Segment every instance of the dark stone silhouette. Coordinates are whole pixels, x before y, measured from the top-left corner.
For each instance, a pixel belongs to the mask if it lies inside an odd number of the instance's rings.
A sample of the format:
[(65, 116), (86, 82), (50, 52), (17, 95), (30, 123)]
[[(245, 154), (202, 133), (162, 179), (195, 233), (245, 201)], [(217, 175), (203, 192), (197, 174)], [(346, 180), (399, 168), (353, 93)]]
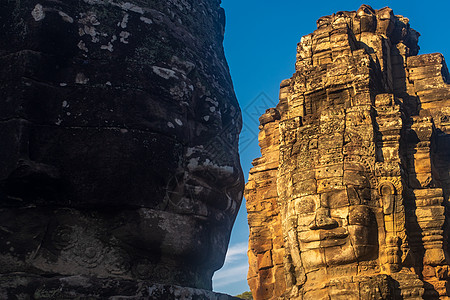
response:
[(5, 42), (0, 45), (0, 138), (0, 274), (0, 298), (43, 291), (49, 295), (63, 286), (61, 297), (78, 292), (66, 286), (85, 287), (79, 295), (105, 297), (104, 287), (109, 285), (108, 296), (138, 296), (136, 281), (210, 290), (212, 273), (222, 266), (232, 226), (242, 197), (243, 181), (238, 152), (238, 136), (241, 126), (241, 117), (223, 50), (224, 13), (218, 0), (187, 1), (183, 0), (145, 1), (86, 0), (78, 1), (23, 0), (0, 2), (0, 38)]

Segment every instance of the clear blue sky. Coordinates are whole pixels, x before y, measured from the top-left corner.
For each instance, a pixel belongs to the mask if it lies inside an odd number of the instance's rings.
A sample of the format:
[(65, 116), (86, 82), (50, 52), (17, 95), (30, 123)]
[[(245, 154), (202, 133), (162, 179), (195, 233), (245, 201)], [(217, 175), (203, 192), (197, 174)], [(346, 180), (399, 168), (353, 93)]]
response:
[[(275, 106), (278, 101), (278, 91), (281, 80), (291, 77), (294, 69), (296, 46), (302, 36), (310, 33), (316, 29), (316, 20), (322, 16), (345, 10), (357, 10), (361, 4), (368, 4), (377, 9), (387, 6), (391, 7), (396, 15), (402, 15), (409, 18), (411, 27), (421, 33), (419, 44), (421, 49), (419, 54), (441, 52), (450, 62), (450, 39), (449, 24), (450, 0), (411, 1), (332, 1), (328, 0), (312, 1), (288, 0), (276, 1), (258, 0), (223, 0), (222, 5), (226, 11), (227, 21), (225, 39), (225, 50), (235, 89), (243, 114), (245, 127), (241, 135), (240, 149), (242, 166), (247, 180), (252, 160), (260, 155), (257, 139), (258, 128), (257, 117), (264, 112), (266, 108)], [(247, 268), (247, 255), (248, 225), (246, 217), (245, 203), (243, 203), (233, 231), (226, 263), (223, 268), (216, 273), (213, 279), (214, 290), (234, 295), (249, 290), (246, 282)]]

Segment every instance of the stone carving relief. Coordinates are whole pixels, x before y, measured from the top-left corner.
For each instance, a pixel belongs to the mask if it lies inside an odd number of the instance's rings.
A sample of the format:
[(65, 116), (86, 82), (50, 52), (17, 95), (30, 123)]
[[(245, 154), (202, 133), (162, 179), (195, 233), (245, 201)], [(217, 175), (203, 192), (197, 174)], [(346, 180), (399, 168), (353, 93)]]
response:
[(396, 14), (388, 7), (377, 10), (363, 4), (357, 11), (343, 11), (317, 20), (317, 30), (301, 39), (297, 49), (296, 71), (293, 77), (280, 83), (280, 103), (259, 119), (268, 120), (269, 115), (279, 116), (260, 124), (260, 142), (262, 157), (254, 160), (245, 192), (250, 228), (248, 282), (256, 299), (447, 299), (449, 286), (447, 252), (449, 183), (450, 139), (445, 116), (450, 106), (450, 86), (447, 82), (448, 71), (440, 54), (418, 55), (418, 32), (411, 28), (407, 18)]
[[(72, 293), (54, 282), (70, 281), (81, 296), (108, 299), (107, 294), (93, 295), (95, 288), (85, 290), (72, 280), (72, 276), (82, 276), (86, 283), (111, 296), (133, 296), (137, 286), (156, 284), (212, 290), (212, 274), (223, 265), (233, 224), (241, 202), (244, 182), (238, 154), (238, 139), (242, 123), (240, 111), (223, 51), (224, 13), (219, 0), (197, 1), (105, 1), (89, 0), (71, 1), (24, 0), (20, 1), (0, 1), (1, 38), (9, 43), (0, 44), (0, 139), (3, 145), (0, 153), (0, 298), (14, 298), (16, 294), (30, 295), (50, 283), (62, 300)], [(102, 287), (110, 285), (118, 288), (105, 291)]]

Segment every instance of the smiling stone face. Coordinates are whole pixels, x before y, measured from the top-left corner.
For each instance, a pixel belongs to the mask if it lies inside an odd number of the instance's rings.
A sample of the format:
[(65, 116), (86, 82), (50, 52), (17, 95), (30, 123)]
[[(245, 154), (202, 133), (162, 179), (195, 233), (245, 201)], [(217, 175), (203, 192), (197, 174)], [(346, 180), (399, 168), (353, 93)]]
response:
[[(373, 162), (373, 131), (370, 116), (370, 106), (344, 109), (340, 104), (331, 109), (327, 109), (317, 104), (315, 114), (303, 118), (299, 127), (299, 120), (289, 119), (280, 123), (281, 144), (280, 149), (280, 164), (277, 177), (278, 201), (281, 212), (281, 220), (287, 243), (288, 254), (296, 273), (297, 278), (305, 277), (304, 288), (309, 291), (319, 288), (314, 287), (315, 281), (307, 279), (343, 270), (348, 275), (358, 275), (358, 265), (370, 265), (379, 259), (378, 227), (379, 217), (379, 207), (374, 189), (376, 185), (373, 180), (373, 173), (368, 166)], [(323, 95), (311, 96), (311, 101), (327, 101)], [(346, 93), (339, 96), (345, 97)]]
[[(370, 189), (353, 186), (343, 186), (334, 188), (321, 194), (305, 196), (292, 200), (291, 204), (297, 215), (298, 221), (297, 232), (302, 262), (306, 272), (325, 267), (349, 264), (372, 258), (377, 254), (377, 236), (374, 215), (369, 205), (370, 199)], [(361, 181), (365, 180), (364, 176), (360, 176)]]
[(0, 138), (4, 146), (0, 152), (0, 215), (1, 223), (0, 238), (11, 242), (0, 249), (0, 257), (7, 257), (14, 250), (3, 272), (18, 272), (35, 268), (41, 272), (64, 275), (87, 274), (105, 277), (139, 278), (156, 282), (211, 289), (211, 276), (223, 263), (232, 226), (242, 199), (243, 177), (238, 154), (238, 138), (242, 123), (240, 111), (234, 92), (223, 50), (224, 13), (219, 1), (96, 1), (86, 0), (67, 4), (59, 1), (26, 1), (2, 4), (0, 17), (9, 26), (0, 33), (0, 37), (11, 42), (0, 47), (1, 80), (8, 83), (0, 87), (0, 125)]

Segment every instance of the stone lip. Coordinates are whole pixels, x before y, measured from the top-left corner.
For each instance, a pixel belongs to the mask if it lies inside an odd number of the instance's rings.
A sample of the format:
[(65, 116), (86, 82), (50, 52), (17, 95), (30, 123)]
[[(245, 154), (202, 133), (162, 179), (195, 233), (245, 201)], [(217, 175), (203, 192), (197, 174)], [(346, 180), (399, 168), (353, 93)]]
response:
[(72, 299), (76, 297), (78, 299), (142, 299), (165, 300), (185, 299), (198, 300), (230, 300), (239, 298), (220, 293), (217, 293), (207, 290), (184, 287), (173, 285), (166, 285), (145, 281), (128, 280), (118, 279), (104, 279), (95, 277), (83, 276), (57, 277), (49, 278), (38, 276), (34, 276), (23, 273), (15, 273), (8, 275), (0, 275), (0, 298), (5, 299), (13, 299), (18, 295), (27, 299), (30, 297), (33, 299)]
[(299, 235), (300, 242), (301, 241), (307, 243), (322, 241), (329, 240), (327, 241), (346, 239), (348, 236), (348, 231), (343, 228), (335, 228), (337, 229), (325, 230), (318, 230), (314, 231), (314, 235), (309, 232), (302, 237), (302, 235)]

